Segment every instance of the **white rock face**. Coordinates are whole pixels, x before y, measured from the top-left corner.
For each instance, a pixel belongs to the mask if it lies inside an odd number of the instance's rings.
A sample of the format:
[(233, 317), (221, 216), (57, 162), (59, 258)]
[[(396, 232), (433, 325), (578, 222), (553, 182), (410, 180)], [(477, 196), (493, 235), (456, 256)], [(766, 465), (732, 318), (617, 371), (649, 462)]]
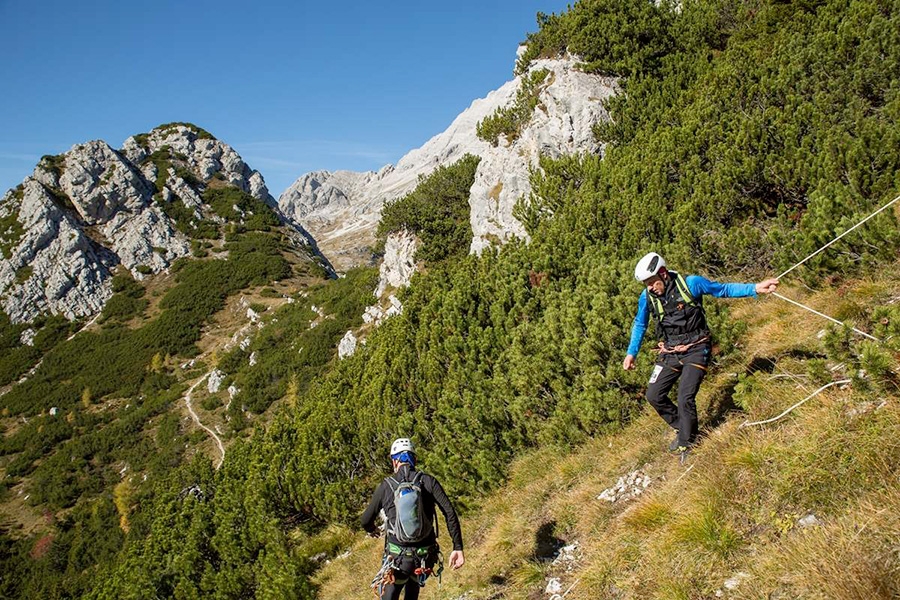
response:
[(416, 270), (415, 255), (421, 243), (417, 237), (405, 230), (387, 235), (384, 258), (380, 268), (380, 279), (374, 294), (376, 298), (381, 298), (388, 287), (396, 289), (409, 286), (411, 278)]
[[(99, 241), (116, 255), (124, 266), (130, 270), (135, 278), (140, 279), (144, 275), (136, 268), (143, 266), (156, 273), (166, 268), (173, 259), (189, 254), (190, 246), (184, 235), (176, 231), (169, 220), (152, 200), (155, 190), (132, 165), (124, 160), (103, 141), (94, 141), (81, 145), (77, 145), (64, 155), (62, 174), (58, 179), (58, 186), (54, 186), (55, 175), (39, 165), (34, 175), (50, 187), (58, 187), (73, 203), (78, 214), (85, 224), (96, 227), (101, 237)], [(164, 248), (163, 254), (157, 253), (154, 248)]]
[(514, 237), (528, 238), (525, 230), (512, 214), (517, 200), (530, 194), (529, 168), (537, 168), (540, 155), (552, 157), (582, 153), (598, 153), (602, 148), (594, 138), (592, 127), (597, 122), (610, 119), (601, 103), (619, 90), (614, 79), (586, 74), (574, 68), (578, 61), (571, 59), (558, 60), (537, 60), (531, 67), (530, 72), (545, 69), (549, 71), (538, 97), (539, 102), (530, 122), (511, 145), (501, 140), (497, 147), (490, 147), (482, 156), (470, 194), (470, 222), (473, 234), (471, 252), (478, 253), (494, 243), (503, 243)]
[(810, 513), (798, 520), (798, 525), (803, 528), (819, 526), (823, 525), (822, 521), (813, 513)]
[[(75, 145), (64, 155), (42, 160), (21, 186), (6, 193), (0, 201), (0, 216), (8, 224), (0, 234), (0, 307), (15, 323), (30, 321), (40, 314), (60, 314), (71, 320), (98, 313), (111, 295), (110, 282), (113, 270), (118, 264), (128, 268), (136, 279), (165, 270), (175, 259), (190, 254), (189, 240), (177, 229), (155, 199), (157, 181), (165, 182), (160, 193), (164, 201), (180, 200), (199, 217), (222, 221), (204, 204), (195, 184), (206, 185), (214, 176), (222, 185), (231, 184), (274, 206), (274, 202), (258, 172), (251, 170), (228, 144), (203, 136), (193, 128), (180, 125), (158, 128), (148, 134), (127, 139), (120, 153), (101, 140)], [(146, 160), (153, 152), (167, 147), (195, 181), (191, 185), (171, 168), (161, 175), (153, 161)], [(312, 241), (298, 225), (284, 232), (299, 246), (315, 247)]]
[(208, 378), (208, 382), (207, 387), (209, 393), (217, 393), (220, 389), (223, 382), (226, 376), (225, 373), (215, 368), (210, 374)]
[(271, 204), (275, 202), (268, 190), (261, 175), (247, 165), (233, 148), (221, 141), (204, 136), (194, 129), (183, 125), (170, 125), (165, 127), (155, 129), (148, 134), (143, 143), (135, 136), (130, 137), (124, 142), (122, 152), (131, 162), (137, 163), (143, 160), (153, 152), (166, 146), (170, 147), (172, 152), (185, 156), (190, 170), (202, 180), (207, 181), (217, 174), (227, 184), (237, 187), (259, 199)]
[(395, 295), (391, 294), (387, 297), (388, 302), (385, 308), (381, 303), (370, 306), (365, 309), (363, 316), (363, 321), (378, 326), (386, 319), (402, 313), (403, 307), (401, 301)]
[[(7, 192), (0, 204), (0, 219), (14, 214), (23, 231), (15, 240), (11, 232), (0, 232), (0, 237), (9, 247), (0, 263), (0, 306), (15, 323), (30, 321), (42, 313), (61, 314), (70, 319), (85, 317), (98, 312), (112, 293), (109, 283), (111, 258), (103, 252), (102, 248), (87, 237), (73, 215), (63, 209), (52, 195), (37, 179), (29, 177), (23, 183), (20, 199), (14, 191)], [(22, 277), (30, 268), (31, 274), (26, 278)]]
[(577, 58), (536, 61), (530, 70), (547, 69), (552, 72), (540, 93), (539, 106), (527, 127), (512, 145), (502, 144), (495, 148), (475, 135), (477, 123), (497, 110), (513, 102), (522, 80), (518, 77), (473, 103), (443, 132), (401, 158), (395, 166), (388, 165), (377, 172), (358, 173), (317, 171), (302, 176), (279, 197), (278, 203), (284, 213), (302, 224), (316, 239), (321, 250), (339, 270), (370, 262), (371, 256), (367, 249), (374, 241), (374, 234), (384, 202), (407, 194), (416, 187), (419, 176), (428, 175), (439, 166), (452, 164), (468, 153), (482, 157), (470, 195), (473, 236), (472, 251), (477, 252), (494, 242), (505, 242), (513, 236), (525, 237), (524, 229), (511, 215), (517, 198), (530, 194), (528, 167), (536, 165), (541, 152), (552, 156), (601, 150), (592, 135), (591, 127), (596, 121), (609, 118), (601, 102), (618, 91), (615, 79), (583, 74), (575, 69)]
[(20, 336), (20, 344), (28, 346), (33, 346), (36, 333), (34, 329), (29, 328), (24, 330)]
[(562, 584), (559, 578), (550, 578), (545, 588), (545, 594), (550, 595), (555, 595), (559, 594), (562, 590)]
[(357, 339), (351, 330), (348, 330), (340, 341), (338, 348), (338, 353), (340, 360), (351, 356), (355, 353), (357, 345)]

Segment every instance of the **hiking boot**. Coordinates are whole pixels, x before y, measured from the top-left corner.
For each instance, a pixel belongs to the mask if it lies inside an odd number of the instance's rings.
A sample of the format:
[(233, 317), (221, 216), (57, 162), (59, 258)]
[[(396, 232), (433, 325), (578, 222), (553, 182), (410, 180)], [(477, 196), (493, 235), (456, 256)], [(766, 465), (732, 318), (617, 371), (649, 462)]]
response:
[(689, 458), (691, 451), (690, 446), (679, 446), (676, 451), (680, 454), (679, 461), (681, 465), (685, 465)]
[(668, 447), (668, 452), (676, 452), (680, 446), (679, 437), (679, 432), (676, 428), (674, 438)]

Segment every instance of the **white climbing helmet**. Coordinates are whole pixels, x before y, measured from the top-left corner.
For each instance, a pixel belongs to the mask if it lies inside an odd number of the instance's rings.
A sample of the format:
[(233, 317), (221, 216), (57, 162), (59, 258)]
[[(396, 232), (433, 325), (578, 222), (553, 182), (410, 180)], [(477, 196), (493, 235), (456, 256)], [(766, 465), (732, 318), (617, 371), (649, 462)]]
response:
[(415, 452), (414, 446), (409, 438), (398, 438), (392, 443), (390, 451), (390, 456), (393, 456), (404, 451), (409, 452), (414, 454)]
[(660, 269), (666, 267), (665, 260), (658, 254), (654, 252), (650, 252), (640, 259), (636, 265), (634, 274), (636, 279), (642, 282), (656, 275)]

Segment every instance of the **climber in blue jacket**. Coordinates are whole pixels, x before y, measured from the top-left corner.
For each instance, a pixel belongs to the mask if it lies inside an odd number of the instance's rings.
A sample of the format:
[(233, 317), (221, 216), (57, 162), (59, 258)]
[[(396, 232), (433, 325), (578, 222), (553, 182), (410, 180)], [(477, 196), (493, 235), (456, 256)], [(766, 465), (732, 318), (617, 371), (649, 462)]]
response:
[[(683, 461), (696, 439), (698, 431), (698, 423), (695, 399), (700, 385), (707, 371), (711, 350), (711, 338), (702, 304), (702, 295), (709, 295), (719, 298), (755, 297), (759, 294), (771, 293), (777, 288), (778, 280), (773, 278), (754, 284), (718, 283), (696, 275), (682, 276), (676, 272), (667, 270), (665, 261), (658, 254), (650, 252), (637, 263), (634, 276), (647, 287), (640, 295), (637, 314), (633, 322), (630, 344), (622, 366), (626, 370), (632, 369), (652, 313), (656, 324), (657, 335), (661, 340), (658, 345), (659, 356), (650, 379), (646, 395), (648, 401), (665, 421), (677, 431), (675, 437), (668, 450), (680, 453)], [(669, 400), (668, 393), (679, 379), (677, 405)]]

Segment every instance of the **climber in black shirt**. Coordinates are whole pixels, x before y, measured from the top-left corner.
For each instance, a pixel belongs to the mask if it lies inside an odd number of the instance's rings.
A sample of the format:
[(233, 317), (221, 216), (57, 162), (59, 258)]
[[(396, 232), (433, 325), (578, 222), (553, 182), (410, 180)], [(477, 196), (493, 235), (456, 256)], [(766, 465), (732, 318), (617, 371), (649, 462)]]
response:
[[(372, 584), (385, 600), (399, 600), (402, 591), (406, 589), (405, 600), (416, 600), (428, 576), (434, 573), (434, 565), (439, 562), (440, 551), (437, 542), (436, 506), (440, 508), (445, 517), (453, 548), (448, 563), (454, 570), (462, 567), (465, 561), (459, 519), (440, 483), (433, 477), (415, 469), (415, 451), (410, 439), (400, 438), (393, 443), (390, 454), (395, 474), (381, 482), (362, 516), (362, 526), (371, 535), (376, 537), (380, 534), (374, 523), (380, 511), (384, 510), (385, 518), (386, 543), (382, 567)], [(440, 575), (441, 563), (436, 574)]]

